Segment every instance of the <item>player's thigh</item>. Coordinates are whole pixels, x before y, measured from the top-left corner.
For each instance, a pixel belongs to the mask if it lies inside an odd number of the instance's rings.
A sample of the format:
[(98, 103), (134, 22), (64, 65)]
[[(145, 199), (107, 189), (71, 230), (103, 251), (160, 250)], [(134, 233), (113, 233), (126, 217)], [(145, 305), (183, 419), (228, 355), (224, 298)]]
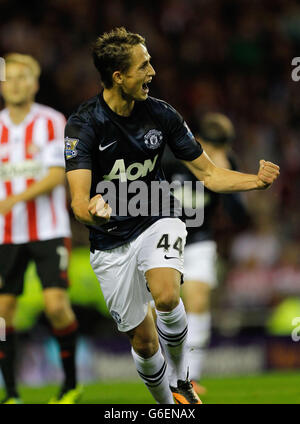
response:
[(183, 256), (186, 237), (187, 232), (184, 223), (177, 218), (164, 218), (159, 220), (145, 231), (142, 236), (141, 247), (138, 254), (138, 268), (144, 272), (152, 295), (158, 309), (167, 310), (171, 309), (177, 305), (179, 301), (181, 276), (183, 272)]
[(3, 302), (8, 302), (8, 298), (12, 300), (11, 296), (17, 296), (21, 294), (23, 290), (25, 272), (29, 261), (29, 257), (27, 247), (26, 245), (2, 244), (4, 245), (0, 245), (0, 299), (2, 295), (10, 295), (10, 297), (2, 297)]
[(182, 286), (182, 296), (185, 306), (186, 312), (195, 313), (202, 313), (208, 311), (210, 307), (211, 286), (204, 282), (198, 281), (185, 280)]
[(50, 288), (58, 288), (65, 289), (69, 286), (67, 272), (69, 263), (70, 251), (70, 239), (66, 238), (56, 238), (56, 239), (40, 241), (30, 243), (30, 253), (34, 260), (36, 265), (37, 273), (40, 279), (43, 289)]
[(148, 308), (148, 303), (151, 299), (151, 295), (147, 287), (145, 278), (142, 272), (138, 270), (137, 265), (137, 243), (129, 243), (114, 249), (103, 251), (96, 250), (91, 252), (90, 257), (90, 261), (93, 269), (98, 279), (106, 304), (111, 315), (117, 324), (119, 331), (123, 332), (127, 332), (137, 327), (145, 318)]

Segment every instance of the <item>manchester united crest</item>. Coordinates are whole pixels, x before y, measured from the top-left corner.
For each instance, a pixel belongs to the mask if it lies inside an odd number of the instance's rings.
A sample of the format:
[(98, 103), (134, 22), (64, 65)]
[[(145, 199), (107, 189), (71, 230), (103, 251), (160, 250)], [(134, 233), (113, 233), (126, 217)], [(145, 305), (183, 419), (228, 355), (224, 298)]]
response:
[(147, 147), (151, 149), (157, 149), (161, 144), (163, 139), (162, 132), (158, 130), (154, 129), (150, 129), (144, 136), (144, 140)]

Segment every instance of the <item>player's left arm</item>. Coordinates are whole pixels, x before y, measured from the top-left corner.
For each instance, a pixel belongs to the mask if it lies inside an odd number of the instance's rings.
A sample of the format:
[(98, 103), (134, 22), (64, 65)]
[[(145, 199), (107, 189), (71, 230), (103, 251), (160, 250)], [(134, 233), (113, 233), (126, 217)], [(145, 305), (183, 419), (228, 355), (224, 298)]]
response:
[(32, 184), (24, 191), (18, 194), (13, 195), (9, 196), (5, 199), (0, 201), (0, 214), (5, 215), (13, 208), (15, 204), (32, 200), (39, 196), (50, 192), (58, 185), (64, 184), (65, 178), (65, 173), (63, 167), (51, 167), (46, 175), (42, 179), (37, 181)]
[(210, 190), (221, 193), (230, 193), (239, 191), (262, 190), (270, 187), (279, 175), (279, 167), (271, 162), (260, 160), (260, 166), (257, 174), (251, 174), (243, 173), (223, 168), (216, 166), (206, 153), (204, 152), (194, 160), (190, 161), (182, 161), (195, 176), (198, 180), (203, 181), (205, 186)]

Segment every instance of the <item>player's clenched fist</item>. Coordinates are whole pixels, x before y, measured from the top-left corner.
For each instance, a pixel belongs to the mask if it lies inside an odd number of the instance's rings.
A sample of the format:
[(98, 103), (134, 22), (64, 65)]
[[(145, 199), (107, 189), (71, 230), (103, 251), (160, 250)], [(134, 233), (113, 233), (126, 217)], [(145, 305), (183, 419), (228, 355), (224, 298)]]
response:
[(90, 199), (90, 200), (88, 208), (89, 213), (93, 218), (94, 221), (99, 224), (103, 224), (110, 219), (110, 218), (112, 211), (111, 207), (104, 201), (103, 197), (99, 194)]
[(271, 162), (260, 160), (260, 167), (257, 175), (258, 179), (257, 183), (259, 189), (263, 189), (267, 188), (276, 180), (280, 173), (280, 167), (276, 165)]

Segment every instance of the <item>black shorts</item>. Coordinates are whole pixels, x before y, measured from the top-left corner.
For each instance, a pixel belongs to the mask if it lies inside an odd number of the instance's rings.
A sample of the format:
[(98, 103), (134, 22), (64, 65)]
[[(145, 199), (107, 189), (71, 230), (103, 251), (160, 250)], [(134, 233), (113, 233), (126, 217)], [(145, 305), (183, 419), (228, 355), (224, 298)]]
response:
[(52, 287), (67, 288), (69, 284), (68, 283), (67, 268), (68, 268), (71, 245), (71, 240), (68, 238), (58, 238), (50, 240), (30, 242), (25, 244), (6, 244), (0, 245), (0, 294), (8, 294), (19, 295), (23, 292), (24, 280), (24, 276), (28, 265), (31, 260), (35, 262), (37, 273), (44, 289)]

